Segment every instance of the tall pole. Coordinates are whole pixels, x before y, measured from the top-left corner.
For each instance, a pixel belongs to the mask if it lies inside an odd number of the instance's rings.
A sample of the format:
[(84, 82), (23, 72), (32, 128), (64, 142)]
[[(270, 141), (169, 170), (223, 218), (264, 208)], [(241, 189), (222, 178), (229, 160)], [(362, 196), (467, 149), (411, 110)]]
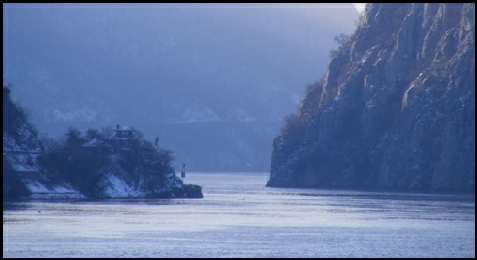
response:
[(182, 166), (181, 177), (184, 178), (185, 178), (185, 164), (184, 162)]

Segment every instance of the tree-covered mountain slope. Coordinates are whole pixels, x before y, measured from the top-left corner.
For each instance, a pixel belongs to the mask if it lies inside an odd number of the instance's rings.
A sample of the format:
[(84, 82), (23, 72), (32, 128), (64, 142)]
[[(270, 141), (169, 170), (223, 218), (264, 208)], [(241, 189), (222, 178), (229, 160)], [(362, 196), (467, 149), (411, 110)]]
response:
[(191, 184), (184, 184), (182, 180), (175, 175), (175, 170), (171, 164), (174, 159), (173, 152), (165, 149), (144, 139), (142, 133), (132, 128), (124, 127), (113, 129), (106, 128), (101, 131), (90, 129), (84, 134), (75, 128), (68, 129), (64, 138), (39, 140), (37, 129), (29, 122), (26, 109), (13, 102), (10, 97), (11, 88), (3, 86), (3, 200), (28, 199), (103, 198), (142, 198), (146, 197), (157, 198), (202, 198), (201, 186)]

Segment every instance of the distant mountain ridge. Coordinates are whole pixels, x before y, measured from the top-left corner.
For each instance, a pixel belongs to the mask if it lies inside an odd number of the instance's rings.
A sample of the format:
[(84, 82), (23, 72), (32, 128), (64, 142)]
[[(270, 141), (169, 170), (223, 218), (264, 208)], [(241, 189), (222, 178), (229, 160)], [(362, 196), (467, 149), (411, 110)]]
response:
[(323, 78), (308, 89), (297, 112), (289, 116), (280, 134), (274, 139), (270, 177), (267, 186), (346, 188), (400, 190), (475, 192), (475, 4), (422, 4), (411, 4), (367, 4), (364, 16), (355, 32), (348, 41), (344, 41), (331, 61)]
[[(352, 4), (102, 4), (82, 5), (77, 9), (74, 4), (19, 5), (6, 3), (4, 10), (4, 79), (12, 84), (14, 100), (31, 111), (32, 121), (42, 133), (53, 137), (62, 136), (70, 125), (84, 131), (88, 128), (126, 124), (143, 130), (146, 137), (152, 141), (157, 135), (164, 146), (176, 151), (178, 163), (187, 162), (192, 171), (266, 171), (270, 162), (271, 140), (278, 131), (284, 115), (298, 104), (306, 84), (313, 82), (315, 73), (324, 71), (329, 50), (334, 47), (333, 36), (352, 31), (359, 16)], [(200, 155), (189, 151), (201, 148), (193, 143), (180, 144), (191, 136), (212, 143), (216, 141), (201, 126), (214, 122), (215, 134), (230, 151), (203, 150)], [(239, 137), (259, 160), (250, 160), (240, 155), (241, 146), (233, 137)], [(192, 124), (187, 127), (183, 125), (180, 134), (164, 130), (183, 123)], [(240, 127), (244, 132), (231, 135), (237, 122), (244, 122)], [(217, 164), (214, 158), (224, 155), (229, 163)], [(262, 138), (260, 145), (243, 141)], [(263, 130), (271, 127), (274, 131)]]

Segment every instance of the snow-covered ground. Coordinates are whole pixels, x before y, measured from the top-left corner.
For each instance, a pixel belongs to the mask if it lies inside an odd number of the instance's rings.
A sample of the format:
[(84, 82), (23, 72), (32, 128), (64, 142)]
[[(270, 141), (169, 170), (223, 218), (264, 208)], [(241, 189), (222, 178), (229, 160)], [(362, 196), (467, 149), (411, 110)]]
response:
[(39, 182), (29, 181), (27, 184), (27, 186), (30, 190), (32, 192), (31, 199), (82, 199), (87, 197), (82, 194), (68, 185), (57, 185), (49, 188)]
[(134, 198), (143, 197), (145, 196), (144, 192), (135, 189), (126, 183), (125, 180), (118, 177), (112, 174), (108, 174), (106, 180), (106, 186), (103, 192), (104, 195), (111, 198)]

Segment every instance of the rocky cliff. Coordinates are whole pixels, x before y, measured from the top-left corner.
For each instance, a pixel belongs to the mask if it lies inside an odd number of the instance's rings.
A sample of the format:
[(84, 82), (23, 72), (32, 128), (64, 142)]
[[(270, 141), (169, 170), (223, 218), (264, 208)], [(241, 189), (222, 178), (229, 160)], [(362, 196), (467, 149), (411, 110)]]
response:
[(466, 192), (475, 191), (475, 4), (368, 4), (358, 27), (348, 40), (341, 43), (321, 80), (309, 86), (296, 113), (288, 116), (281, 132), (273, 141), (271, 173), (267, 186), (312, 187)]

